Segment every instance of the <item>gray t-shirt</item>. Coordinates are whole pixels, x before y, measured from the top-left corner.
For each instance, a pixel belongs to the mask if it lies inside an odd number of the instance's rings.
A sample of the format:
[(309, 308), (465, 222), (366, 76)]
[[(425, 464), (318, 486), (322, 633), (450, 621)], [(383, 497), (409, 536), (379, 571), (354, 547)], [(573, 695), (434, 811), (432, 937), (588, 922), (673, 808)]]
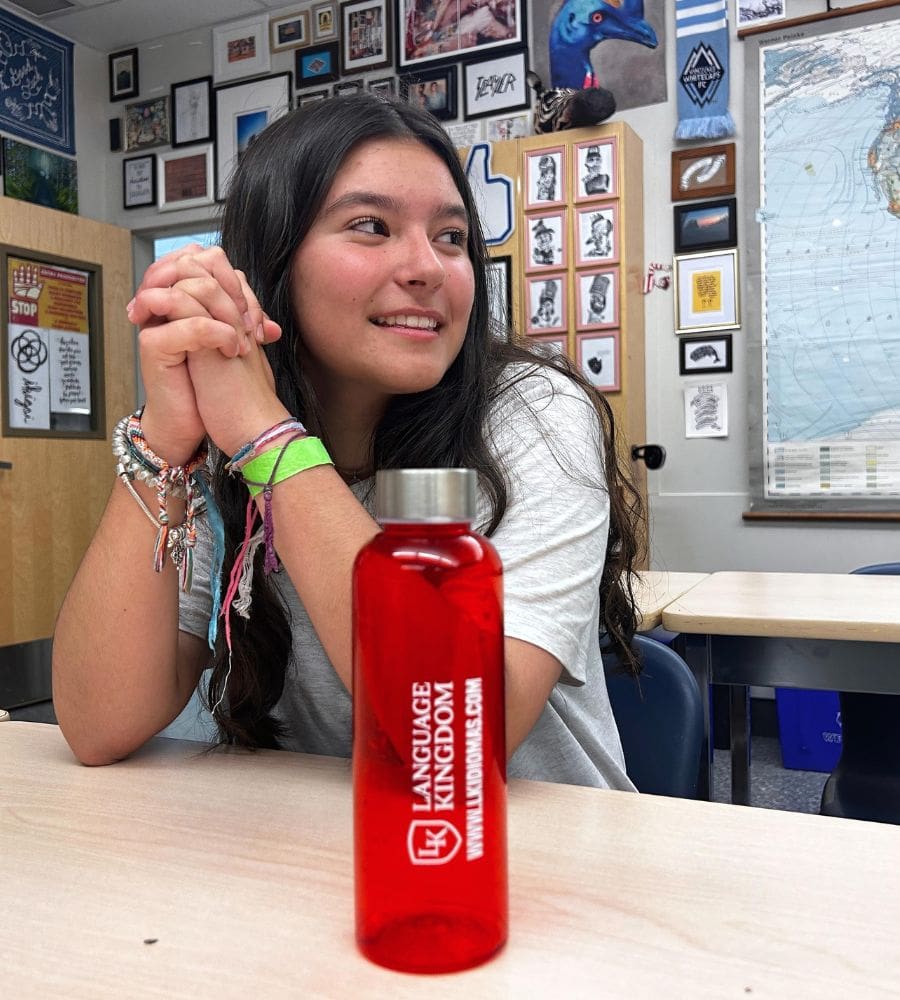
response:
[[(509, 776), (634, 791), (625, 771), (621, 745), (607, 694), (599, 646), (599, 584), (605, 557), (609, 510), (601, 453), (601, 433), (596, 411), (582, 390), (562, 374), (550, 369), (526, 369), (519, 365), (509, 371), (511, 385), (500, 395), (489, 421), (489, 441), (509, 480), (508, 507), (492, 539), (504, 566), (504, 634), (532, 643), (554, 655), (564, 668), (539, 719), (510, 761)], [(351, 698), (329, 661), (286, 572), (277, 575), (277, 585), (290, 611), (294, 641), (283, 694), (273, 713), (286, 729), (285, 749), (349, 757), (351, 749)], [(205, 639), (211, 604), (208, 582), (209, 545), (200, 544), (196, 553), (193, 590), (181, 598), (180, 628)], [(371, 480), (353, 485), (353, 493), (374, 513), (374, 486)], [(480, 495), (478, 525), (486, 525), (488, 506)]]

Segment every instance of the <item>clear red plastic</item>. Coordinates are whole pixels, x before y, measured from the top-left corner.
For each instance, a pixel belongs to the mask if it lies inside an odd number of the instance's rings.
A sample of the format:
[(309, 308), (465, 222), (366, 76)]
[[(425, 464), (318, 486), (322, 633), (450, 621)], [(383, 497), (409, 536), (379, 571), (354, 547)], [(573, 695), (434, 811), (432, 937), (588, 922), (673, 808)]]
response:
[(401, 524), (389, 524), (358, 556), (354, 572), (354, 730), (353, 757), (356, 931), (360, 951), (377, 964), (406, 972), (431, 973), (458, 971), (486, 961), (504, 945), (508, 930), (506, 831), (506, 776), (501, 563), (492, 545), (464, 524)]

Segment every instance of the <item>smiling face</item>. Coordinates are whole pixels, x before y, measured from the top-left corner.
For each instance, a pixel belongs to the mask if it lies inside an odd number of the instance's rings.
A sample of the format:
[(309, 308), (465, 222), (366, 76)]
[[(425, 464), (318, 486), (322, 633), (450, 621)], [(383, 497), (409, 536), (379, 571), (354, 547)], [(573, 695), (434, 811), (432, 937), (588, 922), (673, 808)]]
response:
[(301, 336), (300, 361), (326, 408), (331, 400), (346, 398), (349, 389), (360, 402), (386, 402), (391, 395), (423, 391), (437, 384), (457, 356), (464, 339), (474, 298), (473, 267), (467, 251), (468, 222), (464, 204), (446, 165), (436, 154), (416, 140), (370, 139), (351, 151), (337, 175), (321, 211), (293, 257), (292, 274), (295, 319)]

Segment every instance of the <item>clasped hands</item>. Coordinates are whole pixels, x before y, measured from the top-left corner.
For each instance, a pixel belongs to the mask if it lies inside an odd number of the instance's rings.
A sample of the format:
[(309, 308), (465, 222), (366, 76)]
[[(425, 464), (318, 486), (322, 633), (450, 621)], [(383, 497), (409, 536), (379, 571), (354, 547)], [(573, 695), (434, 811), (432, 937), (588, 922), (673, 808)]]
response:
[(232, 455), (241, 445), (289, 415), (275, 393), (274, 379), (262, 346), (281, 337), (281, 327), (264, 313), (243, 272), (234, 268), (220, 247), (204, 248), (193, 244), (162, 257), (148, 268), (127, 311), (129, 320), (139, 327), (139, 352), (146, 400), (142, 420), (143, 431), (150, 448), (172, 465), (183, 465), (196, 452), (206, 435), (226, 454)]

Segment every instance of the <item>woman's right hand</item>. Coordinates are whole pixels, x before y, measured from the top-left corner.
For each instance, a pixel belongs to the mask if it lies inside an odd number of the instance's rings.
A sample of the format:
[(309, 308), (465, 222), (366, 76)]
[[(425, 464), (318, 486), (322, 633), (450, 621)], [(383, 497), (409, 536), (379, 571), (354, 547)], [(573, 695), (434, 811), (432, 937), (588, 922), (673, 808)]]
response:
[(197, 405), (187, 363), (190, 353), (213, 349), (229, 359), (245, 355), (259, 343), (271, 342), (280, 336), (280, 327), (265, 315), (241, 272), (234, 269), (220, 247), (204, 249), (194, 244), (165, 256), (149, 267), (128, 309), (129, 320), (140, 327), (139, 347), (146, 402), (141, 425), (150, 448), (172, 465), (185, 464), (199, 448), (206, 433)]

